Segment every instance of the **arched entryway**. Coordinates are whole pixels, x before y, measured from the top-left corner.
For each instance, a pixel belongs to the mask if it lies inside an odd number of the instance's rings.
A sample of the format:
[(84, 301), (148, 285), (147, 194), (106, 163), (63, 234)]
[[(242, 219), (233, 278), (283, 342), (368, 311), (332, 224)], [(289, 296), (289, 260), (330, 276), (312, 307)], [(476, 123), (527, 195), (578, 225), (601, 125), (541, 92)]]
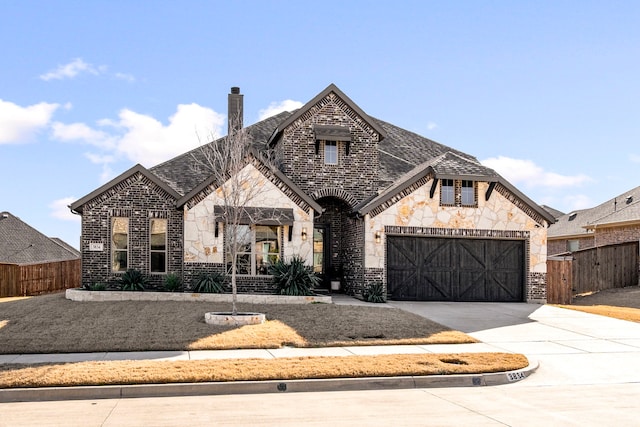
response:
[[(322, 279), (322, 289), (331, 290), (331, 282), (340, 281), (344, 286), (345, 254), (345, 234), (350, 226), (350, 215), (352, 210), (350, 205), (340, 198), (329, 196), (316, 200), (324, 210), (321, 214), (314, 219), (314, 270)], [(337, 291), (334, 284), (333, 292)]]

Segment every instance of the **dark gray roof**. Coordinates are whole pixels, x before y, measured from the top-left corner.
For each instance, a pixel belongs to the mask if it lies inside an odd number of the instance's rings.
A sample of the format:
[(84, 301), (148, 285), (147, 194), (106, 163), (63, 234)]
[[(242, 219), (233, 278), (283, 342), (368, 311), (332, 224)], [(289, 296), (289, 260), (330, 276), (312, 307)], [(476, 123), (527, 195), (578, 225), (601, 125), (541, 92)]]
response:
[(429, 139), (410, 131), (398, 127), (394, 125), (378, 119), (374, 119), (386, 133), (386, 138), (379, 143), (380, 161), (380, 179), (384, 183), (382, 187), (385, 187), (393, 182), (403, 175), (419, 165), (438, 156), (447, 152), (455, 153), (461, 156), (477, 162), (475, 157)]
[(79, 258), (81, 257), (81, 252), (61, 239), (56, 237), (52, 237), (51, 240), (65, 249), (75, 255)]
[[(415, 175), (429, 168), (440, 178), (476, 179), (481, 177), (489, 181), (499, 182), (547, 220), (553, 221), (553, 216), (528, 198), (491, 169), (482, 166), (475, 157), (368, 115), (335, 86), (331, 84), (303, 107), (293, 112), (282, 112), (245, 128), (252, 141), (254, 149), (261, 151), (278, 142), (285, 128), (299, 118), (310, 108), (332, 92), (338, 96), (345, 102), (376, 132), (380, 135), (379, 150), (379, 175), (378, 192), (389, 195), (393, 190), (402, 191), (402, 186)], [(185, 198), (197, 191), (199, 187), (207, 184), (212, 176), (205, 162), (201, 160), (203, 156), (201, 148), (197, 148), (151, 168), (147, 170), (166, 186), (180, 196), (176, 198), (184, 202)], [(80, 200), (85, 201), (95, 195), (100, 189)], [(227, 137), (222, 137), (217, 141), (224, 141)], [(79, 206), (77, 201), (72, 207)]]
[[(210, 177), (210, 173), (202, 160), (202, 148), (197, 148), (151, 168), (149, 170), (182, 196), (186, 195), (200, 184)], [(266, 142), (280, 123), (293, 113), (288, 112), (283, 112), (246, 127), (247, 135), (252, 139), (254, 147), (258, 150), (264, 149)], [(222, 140), (227, 139), (224, 136)]]
[(545, 205), (541, 205), (541, 207), (551, 214), (555, 218), (557, 219), (565, 215), (565, 213), (558, 210), (549, 206)]
[[(447, 152), (454, 153), (475, 163), (480, 164), (475, 157), (375, 118), (370, 118), (387, 136), (379, 143), (380, 163), (380, 189), (385, 188), (402, 176), (424, 162)], [(149, 169), (153, 173), (165, 182), (178, 193), (183, 196), (190, 192), (210, 177), (208, 170), (198, 161), (202, 156), (201, 149), (197, 148)], [(266, 144), (276, 129), (282, 129), (282, 123), (290, 118), (295, 112), (283, 112), (249, 126), (246, 128), (255, 148), (259, 150), (265, 149)]]
[(560, 238), (588, 236), (593, 228), (620, 225), (632, 223), (636, 223), (640, 224), (640, 187), (636, 187), (609, 200), (593, 208), (573, 211), (560, 217), (557, 222), (550, 227), (548, 233), (548, 238)]
[(52, 239), (46, 236), (24, 222), (17, 217), (8, 212), (0, 212), (0, 262), (20, 265), (79, 259), (79, 252), (65, 243), (61, 244), (59, 239)]

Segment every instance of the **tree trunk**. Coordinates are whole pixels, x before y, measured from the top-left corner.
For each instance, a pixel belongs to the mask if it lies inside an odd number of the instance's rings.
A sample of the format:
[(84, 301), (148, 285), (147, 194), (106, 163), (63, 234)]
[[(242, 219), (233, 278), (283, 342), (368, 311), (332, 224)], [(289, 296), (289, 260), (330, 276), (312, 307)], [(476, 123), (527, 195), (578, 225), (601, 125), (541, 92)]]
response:
[(237, 312), (237, 293), (236, 272), (237, 258), (237, 254), (234, 254), (232, 260), (232, 270), (231, 274), (232, 292), (232, 315), (236, 316)]

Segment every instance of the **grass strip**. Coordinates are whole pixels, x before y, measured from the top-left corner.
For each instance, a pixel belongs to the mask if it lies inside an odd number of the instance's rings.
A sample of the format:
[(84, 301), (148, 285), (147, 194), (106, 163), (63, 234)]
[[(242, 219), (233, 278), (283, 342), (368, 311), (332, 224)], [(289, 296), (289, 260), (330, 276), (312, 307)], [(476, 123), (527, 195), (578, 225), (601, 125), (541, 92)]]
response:
[(605, 305), (582, 306), (576, 305), (556, 305), (559, 307), (572, 310), (610, 317), (618, 319), (640, 323), (640, 309), (627, 307), (620, 307)]
[(418, 354), (332, 357), (308, 357), (265, 359), (236, 359), (189, 361), (120, 361), (25, 365), (13, 364), (0, 365), (0, 388), (18, 388), (117, 385), (208, 382), (251, 381), (340, 378), (474, 374), (515, 370), (528, 366), (528, 360), (524, 355), (507, 353), (456, 353), (452, 354)]

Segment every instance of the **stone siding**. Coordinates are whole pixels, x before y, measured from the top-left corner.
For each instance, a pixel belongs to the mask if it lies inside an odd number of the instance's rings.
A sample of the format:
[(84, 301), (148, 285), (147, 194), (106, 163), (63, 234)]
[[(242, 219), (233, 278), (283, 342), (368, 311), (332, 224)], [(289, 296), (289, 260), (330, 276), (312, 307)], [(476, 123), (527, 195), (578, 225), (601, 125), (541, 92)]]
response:
[[(527, 282), (525, 294), (528, 300), (535, 296), (538, 301), (544, 294), (546, 271), (546, 241), (547, 223), (539, 224), (528, 213), (521, 210), (499, 192), (493, 192), (488, 202), (484, 197), (488, 187), (487, 182), (478, 182), (477, 207), (450, 207), (440, 206), (439, 185), (432, 199), (430, 195), (432, 179), (375, 216), (366, 215), (365, 220), (365, 269), (386, 269), (386, 230), (399, 228), (410, 234), (452, 237), (511, 238), (521, 239), (526, 242), (525, 278)], [(376, 235), (380, 235), (380, 242), (376, 242)], [(539, 274), (535, 276), (535, 284), (532, 280), (534, 273)]]

